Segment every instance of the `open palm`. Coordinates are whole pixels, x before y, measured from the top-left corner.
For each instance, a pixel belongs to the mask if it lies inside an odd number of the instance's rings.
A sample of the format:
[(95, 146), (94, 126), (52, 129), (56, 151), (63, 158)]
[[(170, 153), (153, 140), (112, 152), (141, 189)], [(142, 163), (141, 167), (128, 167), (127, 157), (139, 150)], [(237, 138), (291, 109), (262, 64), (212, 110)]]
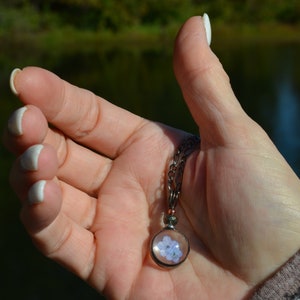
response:
[[(207, 45), (201, 18), (192, 18), (182, 28), (175, 46), (174, 68), (184, 96), (201, 133), (201, 149), (191, 154), (187, 161), (184, 174), (181, 199), (177, 209), (179, 220), (178, 228), (190, 239), (191, 251), (187, 260), (177, 268), (165, 270), (155, 265), (149, 254), (149, 243), (151, 238), (161, 227), (161, 213), (166, 210), (166, 175), (170, 160), (176, 148), (187, 134), (164, 125), (151, 122), (117, 107), (85, 90), (77, 88), (63, 81), (53, 74), (39, 68), (26, 68), (15, 77), (15, 86), (20, 98), (28, 106), (22, 120), (23, 134), (17, 137), (7, 134), (6, 143), (11, 150), (20, 155), (29, 147), (38, 144), (44, 145), (38, 160), (38, 170), (28, 171), (21, 168), (22, 156), (16, 162), (12, 170), (12, 185), (23, 202), (22, 219), (34, 242), (44, 254), (64, 265), (98, 290), (115, 299), (217, 299), (221, 297), (228, 299), (240, 299), (251, 293), (252, 288), (272, 273), (300, 248), (300, 205), (298, 197), (300, 190), (299, 180), (286, 163), (261, 128), (245, 114), (233, 94), (228, 79), (219, 62)], [(30, 206), (26, 201), (29, 188), (41, 180), (46, 180), (43, 203)], [(54, 125), (56, 129), (48, 127), (48, 122)]]

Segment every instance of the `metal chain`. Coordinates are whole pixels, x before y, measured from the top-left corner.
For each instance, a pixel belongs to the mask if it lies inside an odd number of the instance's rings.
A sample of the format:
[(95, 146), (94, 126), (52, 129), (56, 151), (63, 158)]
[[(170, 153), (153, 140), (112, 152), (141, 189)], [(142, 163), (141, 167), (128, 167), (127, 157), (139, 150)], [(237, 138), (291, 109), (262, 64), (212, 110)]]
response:
[(173, 215), (175, 212), (175, 208), (178, 202), (181, 191), (182, 182), (184, 169), (187, 158), (192, 152), (200, 147), (200, 138), (194, 135), (188, 137), (178, 148), (174, 156), (168, 171), (168, 193), (169, 191), (168, 204), (169, 210), (171, 210)]

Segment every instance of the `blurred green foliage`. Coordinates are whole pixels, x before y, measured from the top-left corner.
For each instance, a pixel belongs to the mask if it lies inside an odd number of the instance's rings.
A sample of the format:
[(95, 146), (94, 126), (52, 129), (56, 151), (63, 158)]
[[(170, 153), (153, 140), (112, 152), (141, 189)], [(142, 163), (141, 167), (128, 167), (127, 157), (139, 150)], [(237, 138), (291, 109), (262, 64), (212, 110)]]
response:
[(77, 30), (88, 30), (93, 31), (108, 30), (114, 32), (121, 31), (125, 28), (148, 26), (157, 26), (164, 27), (183, 22), (189, 16), (206, 12), (217, 22), (236, 24), (244, 23), (248, 24), (267, 23), (273, 22), (293, 25), (300, 23), (300, 0), (294, 0), (185, 0), (145, 0), (141, 1), (133, 0), (50, 0), (46, 1), (42, 0), (2, 0), (0, 6), (0, 31), (5, 31), (38, 32), (50, 30), (54, 28), (71, 27)]

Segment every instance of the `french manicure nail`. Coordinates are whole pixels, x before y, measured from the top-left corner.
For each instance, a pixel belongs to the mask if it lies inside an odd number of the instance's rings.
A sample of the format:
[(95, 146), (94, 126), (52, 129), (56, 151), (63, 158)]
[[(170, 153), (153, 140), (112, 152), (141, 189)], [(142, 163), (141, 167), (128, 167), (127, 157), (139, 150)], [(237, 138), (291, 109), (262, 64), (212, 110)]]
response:
[(42, 145), (35, 145), (28, 148), (21, 157), (20, 159), (20, 163), (22, 168), (27, 171), (37, 171), (38, 169), (38, 161), (40, 153), (44, 146)]
[(10, 76), (10, 86), (11, 90), (13, 93), (14, 94), (17, 96), (19, 94), (17, 90), (16, 89), (14, 81), (15, 81), (15, 76), (16, 78), (17, 73), (21, 72), (21, 69), (17, 68), (15, 68), (12, 72)]
[(46, 183), (46, 180), (40, 180), (32, 185), (28, 192), (28, 203), (31, 205), (42, 203), (44, 200), (44, 191)]
[(25, 111), (26, 113), (27, 107), (25, 106), (23, 107), (22, 107), (13, 112), (13, 113), (9, 119), (8, 122), (8, 131), (13, 135), (17, 136), (21, 136), (23, 133), (22, 122)]
[(208, 15), (205, 13), (204, 12), (203, 19), (204, 25), (206, 32), (206, 36), (209, 47), (211, 43), (211, 41), (212, 34), (210, 20)]

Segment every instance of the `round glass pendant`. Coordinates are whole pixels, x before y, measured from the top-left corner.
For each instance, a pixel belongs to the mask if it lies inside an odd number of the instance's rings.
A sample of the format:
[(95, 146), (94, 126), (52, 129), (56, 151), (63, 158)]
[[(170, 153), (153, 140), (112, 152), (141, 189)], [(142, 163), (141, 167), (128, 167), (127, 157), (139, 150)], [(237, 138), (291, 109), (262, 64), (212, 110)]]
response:
[(151, 243), (151, 254), (155, 262), (159, 265), (165, 267), (174, 267), (182, 263), (187, 257), (190, 249), (189, 242), (185, 235), (173, 228), (166, 227), (154, 236)]

